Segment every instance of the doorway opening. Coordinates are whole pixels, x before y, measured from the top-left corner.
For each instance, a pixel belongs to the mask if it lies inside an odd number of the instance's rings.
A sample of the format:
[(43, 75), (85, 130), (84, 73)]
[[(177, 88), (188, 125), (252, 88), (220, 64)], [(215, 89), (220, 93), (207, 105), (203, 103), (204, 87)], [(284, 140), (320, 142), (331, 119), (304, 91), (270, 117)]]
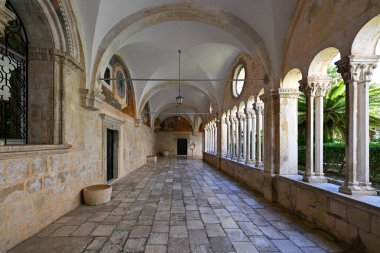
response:
[(177, 139), (177, 155), (187, 155), (187, 139)]
[(115, 179), (115, 175), (117, 178), (117, 131), (109, 129), (107, 129), (107, 144), (106, 148), (107, 150), (106, 155), (107, 153), (106, 162), (106, 178), (107, 182), (111, 181), (111, 180)]

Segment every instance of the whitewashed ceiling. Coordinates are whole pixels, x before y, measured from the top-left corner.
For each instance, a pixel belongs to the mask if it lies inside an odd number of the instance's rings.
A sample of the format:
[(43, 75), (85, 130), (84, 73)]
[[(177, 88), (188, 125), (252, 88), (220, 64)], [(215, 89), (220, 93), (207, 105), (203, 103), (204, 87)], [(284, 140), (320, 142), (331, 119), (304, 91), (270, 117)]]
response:
[[(155, 9), (176, 4), (181, 4), (199, 5), (203, 9), (217, 10), (221, 13), (228, 13), (244, 21), (249, 27), (255, 31), (263, 42), (270, 60), (273, 73), (279, 72), (282, 59), (282, 51), (291, 17), (296, 4), (297, 0), (197, 0), (189, 1), (167, 0), (72, 0), (81, 28), (82, 40), (84, 45), (87, 76), (87, 82), (93, 82), (92, 73), (97, 72), (97, 58), (100, 51), (116, 52), (122, 55), (131, 74), (132, 78), (178, 78), (178, 49), (182, 49), (181, 60), (181, 78), (214, 79), (226, 78), (232, 63), (241, 52), (250, 52), (243, 40), (220, 28), (204, 22), (198, 22), (196, 17), (191, 20), (175, 20), (151, 21), (153, 25), (145, 24), (142, 29), (134, 28), (133, 24), (128, 27), (115, 29), (124, 20), (135, 17), (137, 13)], [(152, 112), (175, 112), (175, 98), (178, 94), (178, 82), (139, 81), (134, 83), (136, 99), (136, 108), (140, 109), (144, 107), (145, 102), (149, 101)], [(183, 112), (207, 112), (210, 102), (214, 103), (216, 109), (221, 108), (225, 83), (221, 82), (206, 81), (201, 83), (188, 82), (182, 84), (181, 94), (184, 98)], [(110, 37), (110, 31), (116, 31), (120, 33), (112, 35), (115, 40), (104, 46), (105, 37)], [(194, 122), (195, 117), (191, 114), (189, 118)], [(166, 118), (164, 114), (158, 118)], [(222, 25), (229, 27), (227, 23)]]

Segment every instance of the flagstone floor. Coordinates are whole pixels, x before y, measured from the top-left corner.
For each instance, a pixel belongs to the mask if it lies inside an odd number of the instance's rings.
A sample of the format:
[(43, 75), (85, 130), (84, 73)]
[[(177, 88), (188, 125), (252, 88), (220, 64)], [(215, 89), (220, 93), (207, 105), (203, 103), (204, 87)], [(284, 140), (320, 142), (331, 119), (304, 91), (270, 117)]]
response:
[(11, 253), (69, 253), (82, 252), (86, 253), (99, 252), (143, 252), (150, 253), (173, 252), (234, 252), (238, 253), (271, 252), (307, 253), (328, 252), (346, 252), (346, 246), (336, 241), (327, 234), (299, 218), (290, 214), (279, 207), (266, 201), (261, 197), (200, 160), (170, 158), (172, 159), (159, 159), (156, 164), (147, 164), (133, 172), (113, 185), (113, 197), (108, 204), (97, 206), (81, 206), (70, 212), (37, 234), (10, 250)]

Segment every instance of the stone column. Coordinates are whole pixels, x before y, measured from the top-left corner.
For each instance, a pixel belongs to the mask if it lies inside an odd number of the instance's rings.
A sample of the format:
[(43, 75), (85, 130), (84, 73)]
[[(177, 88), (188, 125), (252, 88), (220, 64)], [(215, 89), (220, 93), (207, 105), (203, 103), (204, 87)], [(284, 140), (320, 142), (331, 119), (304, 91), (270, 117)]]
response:
[(209, 123), (208, 126), (208, 152), (211, 153), (212, 153), (212, 141), (211, 143), (212, 138), (212, 134), (211, 123)]
[(208, 152), (208, 125), (207, 123), (204, 129), (205, 130), (204, 132), (205, 136), (205, 140), (204, 151), (207, 152)]
[(246, 138), (245, 138), (247, 143), (246, 144), (246, 159), (245, 163), (248, 164), (252, 163), (251, 150), (251, 146), (252, 136), (251, 138), (252, 132), (251, 134), (252, 128), (252, 115), (250, 111), (246, 109), (246, 118), (247, 116), (246, 123)]
[[(246, 143), (246, 117), (244, 113), (245, 112), (239, 112), (238, 116), (239, 122), (239, 138), (240, 136), (239, 144), (240, 152), (239, 157), (239, 161), (241, 162), (245, 162)], [(243, 132), (243, 137), (242, 135)]]
[(371, 186), (369, 179), (369, 126), (368, 87), (371, 81), (373, 71), (377, 66), (379, 60), (379, 56), (349, 56), (349, 61), (346, 59), (342, 60), (337, 63), (338, 69), (345, 81), (348, 91), (346, 94), (346, 100), (348, 103), (346, 114), (348, 119), (348, 127), (346, 127), (347, 142), (346, 149), (346, 178), (344, 183), (339, 189), (340, 192), (353, 195), (376, 195), (376, 191)]
[(264, 105), (262, 102), (258, 102), (255, 104), (256, 118), (256, 139), (256, 166), (258, 167), (263, 165), (262, 152), (262, 134), (263, 126), (262, 122), (264, 110)]
[(233, 115), (230, 115), (231, 125), (231, 159), (234, 160), (236, 159), (236, 126), (235, 122), (234, 117)]
[(6, 0), (0, 0), (0, 38), (3, 38), (5, 35), (5, 29), (9, 22), (16, 19), (16, 15), (5, 6)]
[(227, 127), (225, 119), (222, 118), (220, 122), (221, 130), (220, 137), (221, 135), (221, 156), (219, 157), (226, 157), (227, 155), (227, 134), (226, 136), (227, 131)]
[(216, 122), (214, 122), (214, 154), (218, 155), (217, 154), (218, 146), (217, 139), (218, 141), (217, 135), (218, 137), (218, 123)]
[(226, 117), (225, 121), (227, 128), (227, 132), (226, 136), (227, 140), (227, 149), (226, 158), (230, 158), (231, 156), (231, 132), (230, 130), (231, 124), (228, 117)]
[(305, 88), (304, 87), (304, 91), (306, 98), (306, 126), (307, 130), (306, 137), (306, 165), (304, 177), (303, 176), (303, 181), (310, 182), (315, 178), (314, 167), (314, 99), (316, 88), (315, 84), (308, 81)]
[[(277, 167), (278, 174), (293, 175), (298, 175), (298, 99), (300, 94), (299, 89), (293, 88), (279, 88), (272, 91), (272, 96), (274, 100), (276, 110), (278, 107), (278, 129), (276, 130), (279, 134), (279, 141), (278, 145), (279, 149), (277, 156), (278, 162), (278, 169)], [(298, 82), (296, 85), (298, 86)]]
[(211, 153), (214, 154), (215, 154), (215, 127), (213, 122), (211, 125)]
[(239, 161), (240, 161), (241, 151), (241, 136), (240, 121), (238, 115), (238, 113), (236, 113), (236, 117), (234, 118), (235, 126), (236, 132), (235, 130), (236, 142), (236, 160)]
[(315, 81), (317, 85), (316, 88), (317, 88), (316, 92), (315, 101), (315, 155), (315, 176), (318, 181), (323, 182), (327, 182), (327, 179), (324, 177), (323, 166), (323, 117), (324, 119), (323, 112), (323, 98), (327, 89), (329, 89), (331, 80), (328, 76), (324, 77), (318, 77)]
[[(257, 116), (255, 110), (252, 110), (250, 114), (251, 114), (252, 133), (251, 148), (252, 157), (251, 159), (251, 163), (256, 163), (256, 144), (257, 126), (256, 128), (257, 122)], [(253, 106), (255, 107), (255, 103)]]

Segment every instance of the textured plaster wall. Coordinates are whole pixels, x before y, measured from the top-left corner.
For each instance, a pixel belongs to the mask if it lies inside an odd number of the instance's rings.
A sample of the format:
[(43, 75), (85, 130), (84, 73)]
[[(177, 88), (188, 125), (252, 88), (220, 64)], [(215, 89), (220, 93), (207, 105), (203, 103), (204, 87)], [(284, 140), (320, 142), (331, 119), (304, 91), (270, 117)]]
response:
[[(37, 232), (67, 212), (79, 205), (81, 189), (88, 185), (101, 182), (102, 174), (101, 165), (100, 122), (95, 112), (91, 112), (81, 108), (79, 102), (78, 85), (81, 81), (81, 73), (65, 66), (64, 71), (66, 77), (64, 85), (66, 95), (64, 99), (65, 108), (64, 119), (64, 142), (72, 145), (68, 152), (61, 154), (55, 154), (51, 151), (22, 152), (22, 146), (18, 151), (22, 153), (16, 158), (8, 158), (4, 155), (17, 155), (17, 152), (4, 152), (6, 147), (0, 147), (0, 249), (0, 253)], [(18, 149), (14, 146), (13, 150)]]
[[(56, 145), (42, 146), (37, 147), (37, 151), (23, 151), (23, 147), (12, 147), (12, 151), (8, 152), (7, 147), (0, 147), (0, 252), (5, 251), (39, 231), (69, 211), (81, 204), (81, 190), (85, 187), (92, 184), (103, 183), (105, 178), (102, 160), (103, 154), (103, 130), (102, 119), (99, 115), (100, 111), (92, 111), (82, 108), (80, 102), (79, 88), (83, 78), (83, 72), (64, 65), (63, 72), (65, 76), (63, 86), (64, 88), (63, 142), (72, 146), (68, 149), (63, 149)], [(136, 169), (146, 163), (146, 156), (153, 153), (154, 133), (146, 126), (135, 127), (133, 119), (124, 114), (125, 122), (121, 127), (121, 162), (119, 166), (119, 178)], [(59, 151), (40, 151), (48, 146)], [(18, 158), (8, 158), (14, 156), (18, 154)]]
[(193, 143), (195, 144), (195, 148), (193, 154), (196, 157), (202, 157), (202, 133), (182, 132), (166, 132), (162, 131), (160, 132), (156, 132), (155, 154), (162, 154), (163, 151), (169, 151), (169, 156), (173, 156), (177, 155), (177, 139), (188, 139), (188, 148), (187, 153), (190, 157), (192, 153), (190, 148), (190, 144)]
[(124, 157), (123, 155), (124, 162), (124, 166), (122, 169), (122, 174), (119, 176), (124, 176), (134, 170), (138, 168), (147, 162), (147, 156), (154, 154), (154, 147), (155, 137), (153, 131), (148, 127), (144, 125), (140, 125), (140, 127), (135, 127), (134, 123), (130, 117), (130, 120), (127, 120), (124, 126), (125, 131), (124, 152)]

